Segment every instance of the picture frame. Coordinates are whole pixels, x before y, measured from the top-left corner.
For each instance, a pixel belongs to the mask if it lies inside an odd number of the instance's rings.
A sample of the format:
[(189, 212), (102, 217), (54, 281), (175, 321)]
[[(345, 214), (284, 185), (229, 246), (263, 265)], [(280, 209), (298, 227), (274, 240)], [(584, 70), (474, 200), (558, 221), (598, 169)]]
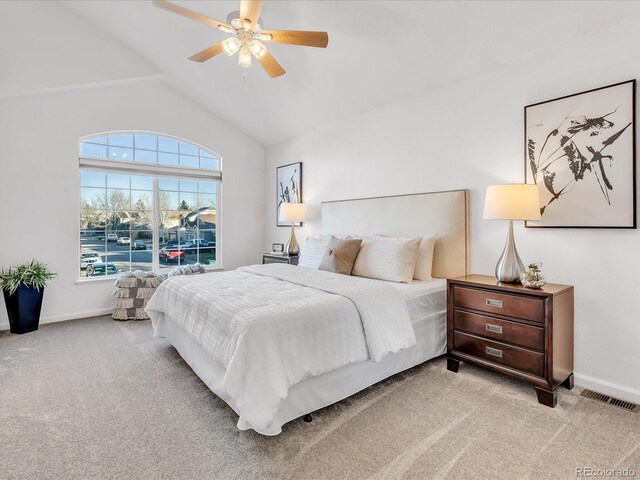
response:
[[(276, 167), (276, 225), (279, 227), (290, 227), (292, 222), (279, 222), (279, 215), (280, 205), (283, 203), (302, 203), (302, 161), (290, 164)], [(294, 222), (295, 227), (302, 226), (303, 222)]]
[(524, 106), (524, 155), (525, 183), (535, 183), (539, 186), (542, 218), (538, 221), (525, 221), (526, 228), (602, 228), (637, 229), (636, 194), (636, 150), (635, 113), (636, 79)]

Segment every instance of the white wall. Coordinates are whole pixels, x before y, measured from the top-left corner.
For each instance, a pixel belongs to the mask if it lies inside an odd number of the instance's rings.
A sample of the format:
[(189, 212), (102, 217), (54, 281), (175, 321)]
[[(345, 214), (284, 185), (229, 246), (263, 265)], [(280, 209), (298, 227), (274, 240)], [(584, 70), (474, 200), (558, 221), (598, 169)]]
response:
[(161, 73), (156, 67), (89, 23), (71, 14), (57, 2), (45, 1), (15, 1), (10, 0), (0, 2), (0, 63), (2, 67), (0, 77), (0, 99), (58, 88), (64, 88), (92, 83), (143, 77)]
[[(485, 187), (491, 184), (523, 181), (523, 107), (529, 104), (638, 77), (640, 73), (638, 46), (640, 34), (630, 21), (574, 39), (570, 45), (558, 45), (552, 50), (527, 58), (525, 51), (521, 62), (504, 66), (493, 72), (405, 102), (394, 103), (325, 127), (267, 149), (265, 189), (266, 249), (273, 241), (286, 242), (288, 229), (275, 227), (275, 204), (274, 180), (275, 166), (303, 161), (303, 198), (309, 207), (311, 219), (297, 234), (299, 241), (319, 229), (319, 203), (326, 200), (466, 188), (471, 189), (470, 206), (471, 270), (476, 273), (492, 273), (505, 241), (507, 223), (481, 220)], [(516, 229), (516, 240), (524, 262), (541, 261), (549, 282), (575, 284), (575, 371), (578, 384), (640, 402), (640, 318), (640, 296), (636, 293), (640, 279), (640, 232), (615, 230), (527, 229), (520, 225)], [(402, 88), (400, 78), (394, 88)]]
[[(160, 81), (149, 81), (0, 102), (0, 239), (0, 264), (4, 267), (35, 258), (47, 263), (59, 275), (46, 291), (42, 314), (44, 322), (100, 313), (109, 306), (112, 283), (77, 284), (79, 217), (78, 154), (78, 138), (85, 135), (116, 130), (147, 130), (183, 137), (217, 152), (223, 159), (223, 176), (220, 227), (221, 260), (226, 269), (259, 261), (263, 240), (264, 150), (262, 146), (175, 93)], [(7, 325), (6, 311), (0, 308), (0, 328)]]

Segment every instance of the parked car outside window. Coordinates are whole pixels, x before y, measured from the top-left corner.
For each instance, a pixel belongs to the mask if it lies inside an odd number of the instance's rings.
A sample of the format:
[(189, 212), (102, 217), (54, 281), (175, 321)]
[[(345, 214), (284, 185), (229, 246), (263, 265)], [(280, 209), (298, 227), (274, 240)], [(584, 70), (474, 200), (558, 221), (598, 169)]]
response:
[(81, 269), (85, 269), (88, 265), (102, 262), (102, 259), (98, 252), (91, 250), (83, 250), (80, 255)]
[(125, 245), (130, 245), (130, 237), (119, 237), (117, 240), (117, 244), (122, 246)]
[[(195, 250), (199, 247), (201, 252), (211, 252), (215, 247), (215, 242), (211, 242), (201, 239), (197, 239), (185, 244), (184, 246), (181, 246), (182, 249), (187, 250)], [(191, 251), (187, 253), (192, 253)]]
[(118, 238), (117, 234), (108, 234), (107, 237), (107, 242), (117, 242)]
[(86, 271), (88, 277), (96, 276), (113, 275), (118, 273), (116, 266), (112, 263), (93, 263), (95, 264), (88, 265)]
[(178, 263), (179, 259), (184, 259), (185, 255), (184, 251), (179, 248), (173, 248), (163, 247), (159, 252), (159, 258), (167, 262), (174, 262)]
[(132, 245), (132, 250), (146, 250), (146, 246), (144, 242), (140, 240), (135, 240)]

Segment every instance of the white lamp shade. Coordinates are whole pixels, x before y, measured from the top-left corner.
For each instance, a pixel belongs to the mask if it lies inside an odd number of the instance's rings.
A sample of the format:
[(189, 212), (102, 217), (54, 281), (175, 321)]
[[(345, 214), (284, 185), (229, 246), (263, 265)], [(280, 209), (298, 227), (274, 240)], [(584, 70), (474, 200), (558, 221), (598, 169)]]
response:
[(507, 184), (503, 185), (487, 186), (483, 217), (485, 219), (518, 220), (537, 220), (541, 219), (539, 192), (537, 185), (520, 184)]
[(306, 218), (305, 212), (305, 208), (304, 204), (300, 203), (282, 203), (280, 206), (279, 221), (286, 222), (304, 222)]

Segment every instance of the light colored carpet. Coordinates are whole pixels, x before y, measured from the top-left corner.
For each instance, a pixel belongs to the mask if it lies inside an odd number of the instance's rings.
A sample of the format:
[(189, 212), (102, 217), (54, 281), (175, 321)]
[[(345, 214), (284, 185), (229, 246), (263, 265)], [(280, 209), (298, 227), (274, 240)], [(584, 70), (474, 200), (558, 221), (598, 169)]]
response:
[(503, 479), (575, 478), (575, 467), (629, 467), (640, 473), (640, 415), (580, 397), (578, 389), (560, 391), (558, 406), (554, 410), (537, 404), (532, 386), (464, 364), (457, 375), (447, 371), (443, 357), (419, 366), (314, 414), (314, 422), (292, 421), (277, 438), (237, 430), (235, 412), (210, 392), (165, 340), (151, 338), (150, 322), (114, 322), (108, 316), (42, 326), (39, 331), (21, 336), (0, 332), (0, 479), (94, 478), (241, 479), (263, 478), (302, 479), (486, 478)]

